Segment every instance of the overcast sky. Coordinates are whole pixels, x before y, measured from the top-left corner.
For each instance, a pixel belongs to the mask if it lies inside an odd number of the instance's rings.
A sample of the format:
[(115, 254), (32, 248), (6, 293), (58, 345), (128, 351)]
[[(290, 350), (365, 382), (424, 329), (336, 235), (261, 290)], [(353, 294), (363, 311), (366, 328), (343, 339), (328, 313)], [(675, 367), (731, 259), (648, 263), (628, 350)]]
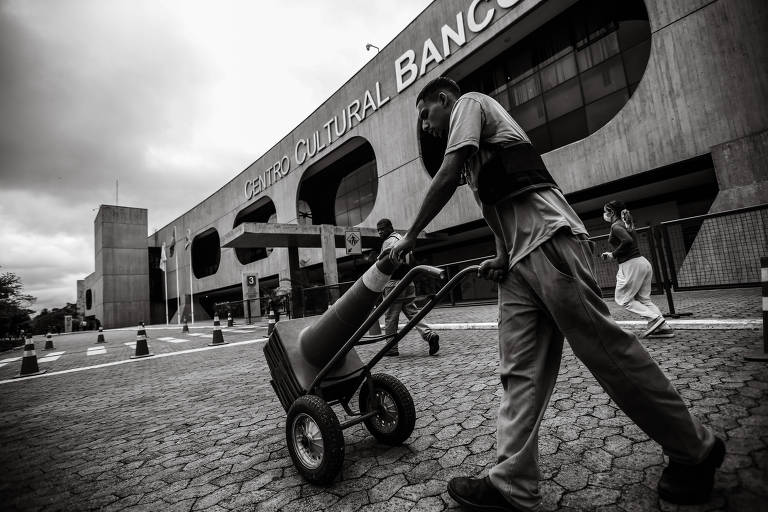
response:
[(0, 231), (0, 272), (13, 272), (22, 278), (25, 292), (38, 298), (35, 309), (58, 307), (76, 300), (76, 282), (95, 270), (93, 223), (99, 204), (115, 204), (115, 183), (119, 180), (119, 205), (148, 208), (150, 233), (191, 208), (235, 176), (288, 133), (376, 54), (364, 47), (369, 42), (382, 48), (427, 6), (431, 0), (304, 0), (282, 1), (250, 0), (0, 0)]

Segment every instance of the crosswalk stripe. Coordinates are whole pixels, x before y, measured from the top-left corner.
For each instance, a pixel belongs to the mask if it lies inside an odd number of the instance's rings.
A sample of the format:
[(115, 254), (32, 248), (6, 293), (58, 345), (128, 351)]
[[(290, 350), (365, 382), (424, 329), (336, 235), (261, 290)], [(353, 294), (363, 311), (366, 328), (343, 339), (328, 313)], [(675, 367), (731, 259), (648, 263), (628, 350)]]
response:
[(87, 356), (106, 354), (106, 348), (104, 347), (89, 347), (87, 350)]
[(56, 352), (48, 354), (47, 353), (45, 357), (38, 359), (38, 362), (50, 362), (55, 361), (61, 357), (65, 352), (66, 351), (62, 351), (60, 352)]

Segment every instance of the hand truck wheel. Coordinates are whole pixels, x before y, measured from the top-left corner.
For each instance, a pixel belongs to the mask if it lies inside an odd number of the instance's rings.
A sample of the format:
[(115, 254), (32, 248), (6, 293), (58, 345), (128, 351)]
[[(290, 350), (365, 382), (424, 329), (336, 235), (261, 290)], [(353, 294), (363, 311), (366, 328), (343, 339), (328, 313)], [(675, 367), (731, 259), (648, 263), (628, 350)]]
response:
[(359, 406), (362, 414), (378, 409), (380, 414), (364, 420), (365, 425), (374, 437), (383, 443), (391, 445), (399, 445), (407, 439), (413, 431), (415, 427), (416, 414), (413, 399), (404, 384), (396, 378), (387, 374), (375, 374), (370, 377), (373, 387), (374, 396), (369, 400), (369, 387), (367, 382), (363, 383), (359, 397)]
[(337, 417), (329, 405), (321, 398), (315, 395), (305, 395), (298, 398), (289, 409), (286, 422), (286, 434), (288, 449), (294, 465), (302, 476), (314, 484), (323, 485), (331, 483), (342, 468), (344, 457), (344, 440), (342, 431)]

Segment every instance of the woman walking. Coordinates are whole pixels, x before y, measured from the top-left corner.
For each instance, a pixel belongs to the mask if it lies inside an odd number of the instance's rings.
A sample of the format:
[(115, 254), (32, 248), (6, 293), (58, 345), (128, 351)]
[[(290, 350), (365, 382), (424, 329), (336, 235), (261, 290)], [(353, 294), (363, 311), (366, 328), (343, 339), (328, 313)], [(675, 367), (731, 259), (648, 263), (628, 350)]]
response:
[(659, 309), (652, 301), (650, 297), (653, 271), (650, 262), (640, 254), (638, 247), (638, 241), (632, 216), (623, 201), (614, 200), (605, 205), (603, 219), (611, 224), (610, 234), (608, 240), (614, 250), (610, 252), (605, 252), (600, 256), (604, 259), (615, 260), (619, 266), (616, 278), (615, 302), (626, 309), (643, 317), (648, 320), (647, 328), (642, 337), (657, 338), (670, 338), (674, 336), (674, 332), (668, 325)]

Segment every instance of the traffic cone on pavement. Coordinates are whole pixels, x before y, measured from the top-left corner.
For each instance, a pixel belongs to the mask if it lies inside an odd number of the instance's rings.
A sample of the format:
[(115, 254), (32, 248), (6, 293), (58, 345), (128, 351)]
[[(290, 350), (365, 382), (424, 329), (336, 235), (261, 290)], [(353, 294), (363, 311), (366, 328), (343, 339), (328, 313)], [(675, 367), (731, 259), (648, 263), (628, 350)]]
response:
[(135, 355), (130, 357), (133, 359), (147, 357), (155, 355), (151, 353), (150, 354), (147, 343), (147, 339), (145, 327), (143, 322), (140, 322), (137, 332), (137, 337), (135, 351)]
[(103, 333), (103, 329), (100, 325), (96, 343), (105, 343), (105, 339)]
[(188, 333), (189, 331), (188, 322), (187, 324), (186, 317), (183, 322), (183, 326), (182, 331), (184, 333)]
[(53, 341), (52, 338), (52, 334), (48, 330), (46, 337), (46, 343), (44, 347), (44, 350), (50, 350), (54, 349)]
[(273, 311), (270, 307), (268, 310), (268, 336), (271, 335), (274, 329), (275, 325), (275, 316)]
[[(14, 377), (15, 378), (25, 377), (29, 376), (43, 374), (48, 370), (40, 370), (38, 366), (36, 352), (32, 338), (32, 336), (29, 336), (24, 347), (22, 363), (20, 374)], [(24, 335), (22, 331), (22, 336)]]
[(218, 314), (215, 314), (214, 318), (213, 337), (212, 341), (209, 346), (217, 345), (226, 343), (223, 338), (223, 336), (220, 325)]
[(233, 320), (231, 314), (232, 313), (228, 313), (227, 324), (228, 327), (233, 327)]

